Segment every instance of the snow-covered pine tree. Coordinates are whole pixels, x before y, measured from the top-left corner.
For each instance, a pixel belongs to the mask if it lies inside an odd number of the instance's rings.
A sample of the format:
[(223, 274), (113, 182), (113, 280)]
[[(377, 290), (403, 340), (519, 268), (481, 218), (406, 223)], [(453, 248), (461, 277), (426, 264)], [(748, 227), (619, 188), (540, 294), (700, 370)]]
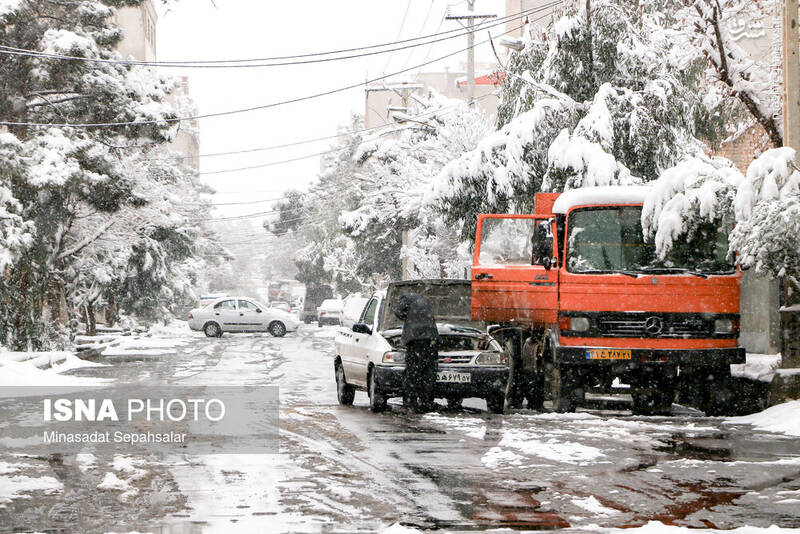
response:
[(560, 191), (576, 187), (647, 182), (658, 177), (661, 171), (704, 148), (703, 142), (714, 144), (721, 139), (723, 120), (727, 113), (713, 89), (703, 84), (707, 61), (700, 51), (690, 45), (686, 33), (672, 28), (677, 5), (665, 8), (660, 1), (600, 0), (592, 2), (590, 17), (582, 8), (568, 7), (542, 37), (527, 37), (525, 48), (512, 56), (507, 69), (498, 117), (499, 131), (489, 134), (475, 149), (449, 164), (440, 175), (435, 190), (435, 205), (450, 223), (459, 225), (464, 240), (472, 240), (477, 212), (530, 212), (535, 191)]
[[(47, 345), (57, 324), (49, 319), (64, 315), (60, 305), (65, 295), (72, 299), (83, 292), (92, 297), (91, 287), (111, 283), (109, 266), (117, 277), (120, 259), (99, 245), (100, 238), (108, 240), (122, 211), (146, 206), (148, 199), (137, 193), (151, 177), (126, 172), (121, 154), (143, 154), (127, 147), (139, 144), (162, 143), (172, 138), (178, 126), (165, 120), (176, 116), (166, 97), (176, 82), (144, 68), (110, 63), (68, 60), (9, 52), (0, 52), (0, 84), (4, 88), (0, 104), (0, 119), (12, 123), (0, 141), (0, 181), (5, 211), (21, 218), (9, 219), (16, 231), (5, 230), (0, 256), (12, 259), (5, 264), (0, 294), (0, 343), (22, 349), (38, 348)], [(112, 23), (115, 8), (138, 5), (141, 0), (86, 0), (64, 3), (41, 0), (7, 0), (0, 3), (0, 40), (6, 47), (94, 59), (121, 59), (114, 48), (123, 35)], [(92, 128), (63, 126), (41, 127), (24, 125), (28, 123), (58, 124), (119, 123), (139, 121), (153, 123)]]
[[(356, 255), (363, 259), (366, 272), (379, 273), (393, 279), (398, 279), (403, 257), (408, 258), (409, 276), (418, 278), (461, 277), (464, 271), (464, 255), (458, 253), (459, 238), (427, 204), (425, 198), (436, 176), (449, 161), (474, 148), (491, 126), (479, 108), (472, 108), (462, 101), (431, 95), (413, 103), (409, 112), (414, 119), (394, 132), (378, 136), (363, 143), (355, 157), (358, 162), (355, 177), (367, 193), (356, 209), (342, 213), (340, 222), (346, 235), (354, 241)], [(403, 250), (401, 239), (403, 230), (408, 232), (408, 245)]]

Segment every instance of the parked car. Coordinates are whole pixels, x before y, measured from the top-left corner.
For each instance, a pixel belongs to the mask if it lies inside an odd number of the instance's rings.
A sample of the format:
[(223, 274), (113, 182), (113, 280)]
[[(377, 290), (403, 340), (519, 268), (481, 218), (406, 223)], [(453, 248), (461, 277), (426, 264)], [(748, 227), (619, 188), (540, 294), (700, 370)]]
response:
[(317, 309), (325, 299), (329, 299), (333, 298), (333, 291), (330, 285), (309, 285), (306, 289), (306, 293), (303, 304), (303, 309), (300, 316), (302, 321), (306, 324), (316, 321), (318, 317), (318, 313)]
[(330, 324), (337, 325), (341, 324), (341, 320), (344, 304), (341, 299), (325, 299), (317, 309), (317, 316), (318, 326), (322, 326), (325, 324)]
[(358, 321), (365, 306), (369, 299), (356, 294), (354, 295), (350, 295), (344, 299), (344, 303), (341, 320), (341, 325), (346, 328), (350, 328)]
[(377, 292), (369, 300), (356, 323), (348, 330), (342, 329), (335, 338), (336, 355), (334, 363), (338, 400), (343, 405), (353, 404), (355, 390), (367, 391), (371, 410), (377, 412), (385, 409), (389, 398), (403, 395), (403, 377), (405, 369), (405, 348), (401, 343), (402, 323), (392, 311), (400, 295), (412, 291), (425, 296), (431, 303), (441, 339), (435, 396), (446, 399), (450, 407), (459, 407), (463, 398), (474, 397), (486, 399), (489, 410), (495, 413), (503, 413), (508, 375), (506, 353), (499, 343), (486, 332), (484, 324), (473, 322), (470, 317), (471, 289), (469, 280), (420, 280), (391, 283), (386, 292)]
[(191, 330), (202, 331), (209, 337), (221, 337), (224, 332), (234, 333), (239, 332), (268, 332), (276, 337), (282, 337), (288, 332), (296, 331), (300, 322), (291, 314), (279, 309), (267, 307), (253, 299), (246, 297), (224, 297), (216, 300), (204, 307), (191, 310), (188, 316), (188, 324)]

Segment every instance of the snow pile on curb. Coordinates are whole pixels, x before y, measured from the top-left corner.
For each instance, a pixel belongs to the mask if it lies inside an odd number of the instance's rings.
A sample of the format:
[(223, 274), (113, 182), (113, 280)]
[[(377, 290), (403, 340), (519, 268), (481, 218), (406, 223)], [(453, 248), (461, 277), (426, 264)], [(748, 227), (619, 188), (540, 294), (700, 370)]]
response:
[[(4, 387), (35, 386), (63, 386), (68, 387), (81, 386), (98, 387), (114, 381), (109, 379), (69, 376), (60, 375), (59, 373), (67, 370), (94, 365), (71, 355), (65, 362), (64, 366), (57, 366), (44, 370), (40, 369), (28, 362), (5, 361), (0, 363), (0, 386)], [(17, 392), (16, 396), (20, 396)]]
[(418, 534), (423, 532), (415, 528), (404, 526), (399, 523), (395, 523), (384, 530), (380, 534)]
[(0, 462), (0, 475), (13, 475), (11, 476), (0, 476), (0, 508), (16, 499), (27, 499), (31, 498), (30, 492), (42, 492), (46, 494), (52, 494), (63, 490), (63, 484), (53, 477), (48, 476), (34, 477), (13, 474), (27, 467), (22, 464), (15, 464), (4, 462)]
[(759, 430), (785, 434), (791, 436), (800, 436), (800, 400), (794, 400), (771, 407), (761, 412), (754, 414), (745, 416), (728, 418), (724, 422), (730, 424), (749, 424)]
[(771, 382), (781, 361), (781, 354), (752, 354), (748, 353), (746, 356), (746, 363), (742, 364), (731, 364), (731, 376), (736, 377), (765, 382)]

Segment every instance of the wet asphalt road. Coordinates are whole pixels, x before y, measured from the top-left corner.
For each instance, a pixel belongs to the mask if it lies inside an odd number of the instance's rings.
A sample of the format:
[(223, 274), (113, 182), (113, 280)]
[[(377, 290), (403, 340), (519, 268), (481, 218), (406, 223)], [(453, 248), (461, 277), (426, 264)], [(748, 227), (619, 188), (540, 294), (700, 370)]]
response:
[[(14, 466), (5, 476), (51, 477), (63, 484), (61, 490), (32, 492), (0, 501), (0, 531), (193, 533), (198, 532), (375, 532), (397, 521), (419, 528), (470, 531), (505, 527), (526, 530), (637, 526), (655, 520), (674, 525), (727, 529), (744, 525), (800, 527), (800, 446), (797, 440), (699, 416), (675, 406), (674, 417), (634, 417), (625, 411), (586, 411), (566, 415), (521, 410), (497, 416), (487, 413), (483, 401), (466, 401), (464, 410), (415, 415), (400, 413), (396, 404), (387, 414), (370, 414), (365, 393), (357, 393), (354, 407), (338, 406), (334, 385), (332, 330), (307, 327), (282, 339), (256, 334), (209, 339), (190, 333), (140, 340), (137, 345), (101, 360), (110, 366), (72, 371), (79, 376), (112, 377), (124, 383), (265, 384), (280, 386), (280, 455), (174, 455), (127, 457), (135, 471), (120, 466), (111, 455), (98, 454), (92, 466), (82, 465), (75, 456), (24, 457), (0, 447), (0, 476)], [(97, 489), (108, 471), (126, 482), (131, 491)]]

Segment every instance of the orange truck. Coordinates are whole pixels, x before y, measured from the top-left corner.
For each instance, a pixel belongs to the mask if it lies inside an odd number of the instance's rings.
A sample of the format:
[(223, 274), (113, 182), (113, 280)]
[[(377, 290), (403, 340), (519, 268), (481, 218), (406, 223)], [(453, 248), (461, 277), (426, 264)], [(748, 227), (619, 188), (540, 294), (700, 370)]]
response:
[(727, 236), (709, 223), (677, 243), (663, 260), (657, 256), (654, 245), (643, 239), (641, 214), (648, 188), (615, 186), (576, 189), (560, 194), (536, 194), (534, 215), (478, 214), (472, 273), (472, 319), (492, 323), (492, 336), (502, 340), (511, 356), (507, 403), (518, 408), (526, 398), (530, 408), (541, 409), (546, 398), (552, 400), (554, 411), (569, 412), (586, 400), (586, 393), (631, 393), (634, 414), (667, 414), (676, 398), (711, 415), (725, 414), (731, 404), (730, 364), (745, 362), (745, 350), (738, 346), (741, 273), (728, 258)]

